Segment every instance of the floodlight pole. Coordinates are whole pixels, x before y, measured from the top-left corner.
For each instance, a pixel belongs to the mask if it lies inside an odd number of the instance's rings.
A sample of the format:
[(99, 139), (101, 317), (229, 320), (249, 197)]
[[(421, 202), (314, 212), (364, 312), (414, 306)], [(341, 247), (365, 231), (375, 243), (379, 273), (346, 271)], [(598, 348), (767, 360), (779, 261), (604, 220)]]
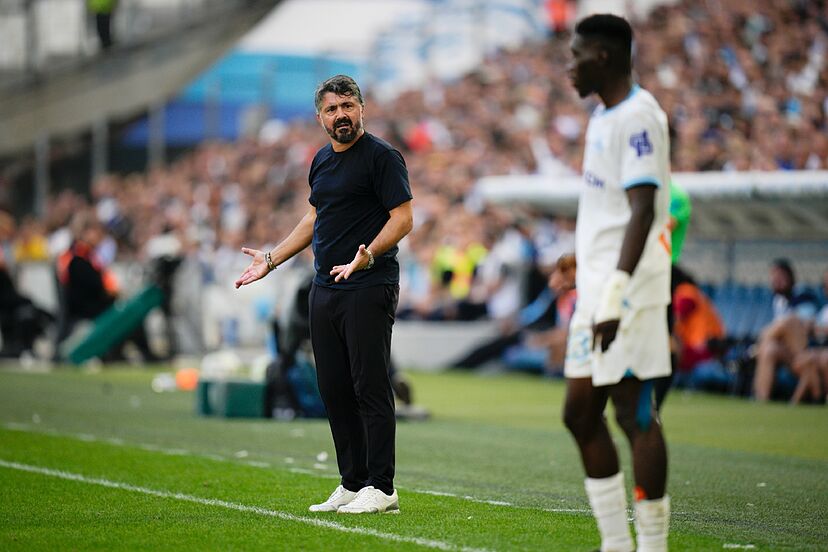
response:
[(92, 127), (91, 173), (93, 182), (105, 174), (108, 170), (108, 121), (104, 118), (100, 118), (95, 121)]
[(148, 131), (148, 163), (150, 168), (156, 168), (164, 165), (165, 161), (166, 138), (165, 133), (165, 106), (163, 102), (159, 102), (152, 105), (149, 112)]
[(220, 77), (216, 77), (206, 88), (205, 101), (205, 120), (204, 129), (206, 138), (211, 139), (219, 139), (221, 135), (221, 97), (222, 89)]
[(38, 44), (37, 29), (35, 9), (35, 0), (26, 0), (24, 5), (25, 15), (25, 40), (24, 61), (25, 71), (28, 73), (35, 73), (37, 69), (37, 60)]
[(276, 93), (276, 88), (278, 69), (278, 62), (274, 60), (267, 64), (264, 69), (262, 77), (262, 105), (265, 111), (265, 120), (270, 119), (272, 115), (276, 113), (277, 108)]
[(50, 186), (50, 144), (49, 135), (43, 131), (37, 138), (34, 145), (35, 163), (35, 187), (34, 210), (35, 214), (39, 217), (44, 217), (46, 213), (46, 207)]

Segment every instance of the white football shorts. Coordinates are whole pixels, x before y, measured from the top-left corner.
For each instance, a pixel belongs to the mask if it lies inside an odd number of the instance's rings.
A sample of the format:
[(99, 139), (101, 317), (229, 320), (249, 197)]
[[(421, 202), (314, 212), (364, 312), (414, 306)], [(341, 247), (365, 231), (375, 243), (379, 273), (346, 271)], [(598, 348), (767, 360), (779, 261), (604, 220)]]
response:
[(577, 306), (570, 324), (564, 373), (566, 378), (582, 378), (591, 377), (595, 387), (616, 384), (629, 372), (641, 381), (666, 376), (671, 373), (669, 332), (667, 327), (666, 306), (653, 306), (634, 311), (626, 310), (622, 312), (621, 323), (616, 337), (607, 351), (602, 353), (599, 346), (592, 350), (592, 313), (579, 312)]

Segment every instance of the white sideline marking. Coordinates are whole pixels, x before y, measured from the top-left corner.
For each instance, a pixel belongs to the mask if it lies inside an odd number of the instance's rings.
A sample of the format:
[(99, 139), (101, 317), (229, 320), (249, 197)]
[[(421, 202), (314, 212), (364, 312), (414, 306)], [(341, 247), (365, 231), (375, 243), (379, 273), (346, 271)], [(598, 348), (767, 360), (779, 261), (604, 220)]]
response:
[(28, 424), (17, 423), (13, 422), (10, 422), (5, 424), (5, 428), (12, 430), (26, 431), (30, 431)]
[(461, 499), (477, 503), (514, 508), (521, 509), (527, 509), (543, 511), (553, 513), (580, 513), (587, 514), (591, 513), (591, 509), (557, 508), (551, 508), (524, 506), (514, 504), (510, 502), (497, 500), (482, 499), (468, 495), (462, 495), (449, 492), (418, 489), (411, 489), (416, 493)]
[(484, 552), (484, 549), (461, 547), (445, 542), (417, 537), (410, 537), (359, 527), (350, 527), (322, 519), (299, 516), (285, 512), (230, 502), (222, 500), (204, 498), (185, 494), (153, 489), (105, 479), (87, 477), (83, 475), (64, 471), (0, 460), (0, 467), (48, 476), (78, 482), (144, 494), (161, 498), (167, 498), (250, 513), (277, 518), (286, 521), (297, 522), (347, 533), (353, 533), (396, 542), (412, 543), (420, 546), (450, 551), (459, 550), (466, 552)]
[[(591, 509), (567, 508), (552, 508), (525, 506), (519, 505), (504, 501), (477, 498), (473, 496), (441, 491), (417, 489), (410, 489), (414, 492), (429, 495), (454, 498), (482, 504), (521, 509), (537, 510), (552, 513), (564, 513), (591, 514)], [(196, 456), (219, 462), (227, 462), (231, 459), (210, 453), (193, 454), (181, 449), (164, 449), (156, 445), (144, 443), (135, 445), (140, 449), (152, 452), (158, 452), (170, 455), (185, 455)], [(4, 427), (11, 430), (64, 436), (84, 440), (79, 434), (63, 434), (53, 429), (35, 429), (26, 424), (16, 423), (5, 423)], [(330, 479), (339, 479), (338, 475), (330, 473), (321, 473), (329, 467), (323, 464), (315, 463), (313, 466), (315, 470), (296, 467), (287, 468), (288, 472)], [(245, 461), (243, 463), (250, 466), (262, 468), (271, 467), (267, 462)], [(248, 451), (239, 451), (233, 455), (239, 458), (239, 452), (243, 453), (241, 457), (249, 455)], [(285, 458), (286, 463), (293, 463), (293, 458)], [(119, 445), (125, 445), (124, 440), (117, 439)], [(672, 515), (684, 515), (674, 511)], [(86, 435), (94, 440), (94, 436)]]
[(328, 473), (321, 473), (320, 471), (300, 468), (287, 468), (287, 471), (298, 474), (309, 475), (319, 478), (330, 479), (335, 479), (339, 480), (340, 476), (336, 474)]
[(174, 456), (192, 456), (189, 450), (183, 449), (162, 449), (160, 452), (167, 455)]
[(226, 458), (216, 454), (208, 453), (205, 453), (198, 455), (199, 456), (206, 459), (219, 462), (226, 462), (227, 460)]

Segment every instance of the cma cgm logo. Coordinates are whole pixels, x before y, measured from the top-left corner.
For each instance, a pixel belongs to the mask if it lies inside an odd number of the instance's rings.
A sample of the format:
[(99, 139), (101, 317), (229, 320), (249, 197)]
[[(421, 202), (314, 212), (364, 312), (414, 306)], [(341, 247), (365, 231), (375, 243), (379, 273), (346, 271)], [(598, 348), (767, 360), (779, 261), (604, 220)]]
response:
[(653, 146), (647, 135), (647, 131), (645, 130), (640, 133), (634, 134), (630, 137), (629, 144), (634, 150), (635, 148), (638, 157), (653, 153)]
[(592, 187), (600, 188), (604, 188), (605, 184), (604, 180), (598, 177), (594, 174), (588, 171), (584, 172), (584, 179), (587, 184)]

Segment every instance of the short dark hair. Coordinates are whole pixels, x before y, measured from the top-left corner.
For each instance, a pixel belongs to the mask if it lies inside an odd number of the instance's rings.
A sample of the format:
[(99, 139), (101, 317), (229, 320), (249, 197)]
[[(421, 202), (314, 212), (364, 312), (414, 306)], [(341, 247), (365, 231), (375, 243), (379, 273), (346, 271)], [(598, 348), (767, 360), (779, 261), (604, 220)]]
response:
[(331, 92), (339, 96), (352, 96), (356, 98), (360, 104), (364, 106), (364, 101), (359, 87), (353, 78), (346, 75), (340, 74), (327, 79), (318, 86), (315, 93), (315, 107), (317, 112), (319, 111), (325, 94)]
[(103, 223), (98, 219), (93, 210), (82, 210), (74, 213), (70, 221), (70, 229), (74, 238), (76, 239), (81, 238), (86, 231), (92, 229), (103, 229), (104, 227)]
[(795, 273), (793, 267), (791, 263), (788, 259), (784, 258), (777, 258), (772, 261), (772, 266), (780, 270), (785, 273), (788, 277), (792, 285), (796, 283)]
[(612, 14), (596, 14), (587, 17), (578, 22), (575, 29), (576, 33), (586, 38), (598, 40), (609, 54), (612, 65), (627, 75), (632, 71), (632, 50), (633, 32), (632, 28), (626, 19)]

